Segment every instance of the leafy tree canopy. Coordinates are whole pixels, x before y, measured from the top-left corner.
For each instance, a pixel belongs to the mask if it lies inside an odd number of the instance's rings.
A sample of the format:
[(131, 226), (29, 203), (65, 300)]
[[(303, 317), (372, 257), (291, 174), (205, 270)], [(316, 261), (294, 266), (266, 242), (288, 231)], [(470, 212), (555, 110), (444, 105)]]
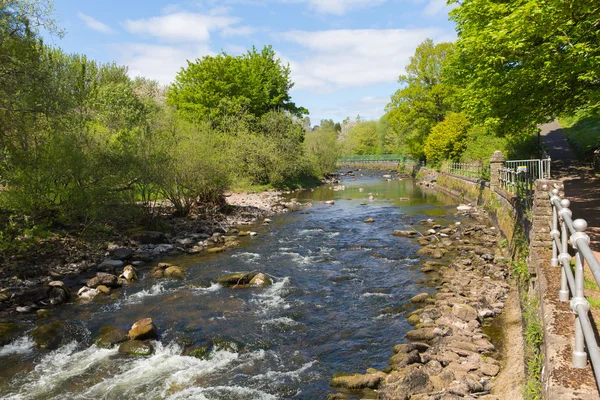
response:
[(289, 92), (293, 85), (290, 76), (290, 68), (277, 59), (271, 46), (265, 46), (260, 52), (254, 47), (244, 55), (235, 57), (224, 53), (214, 56), (206, 56), (193, 62), (188, 61), (188, 66), (179, 72), (175, 81), (168, 91), (168, 103), (173, 105), (187, 118), (192, 121), (208, 121), (219, 126), (224, 116), (248, 113), (258, 117), (275, 110), (285, 111), (300, 118), (309, 112), (304, 108), (296, 106), (291, 100)]
[(453, 49), (453, 43), (442, 43), (435, 45), (432, 39), (428, 39), (418, 46), (406, 69), (406, 75), (399, 76), (399, 83), (403, 85), (393, 96), (386, 110), (389, 115), (389, 122), (397, 135), (401, 136), (406, 151), (417, 157), (423, 157), (423, 144), (426, 137), (434, 125), (442, 121), (447, 113), (454, 109), (454, 99), (458, 89), (453, 85), (445, 82), (442, 75), (444, 66)]
[(466, 89), (463, 93), (463, 104), (467, 113), (478, 123), (484, 123), (501, 134), (520, 131), (562, 113), (570, 113), (580, 107), (597, 103), (600, 99), (600, 3), (596, 0), (551, 0), (543, 1), (531, 0), (509, 1), (471, 0), (452, 0), (457, 6), (450, 14), (457, 26), (458, 39), (452, 64), (449, 72), (457, 83)]
[(429, 162), (436, 164), (444, 160), (451, 160), (458, 161), (466, 148), (467, 144), (467, 134), (470, 123), (465, 115), (461, 113), (450, 113), (445, 120), (439, 123), (433, 127), (430, 134), (425, 141), (424, 150), (426, 156)]

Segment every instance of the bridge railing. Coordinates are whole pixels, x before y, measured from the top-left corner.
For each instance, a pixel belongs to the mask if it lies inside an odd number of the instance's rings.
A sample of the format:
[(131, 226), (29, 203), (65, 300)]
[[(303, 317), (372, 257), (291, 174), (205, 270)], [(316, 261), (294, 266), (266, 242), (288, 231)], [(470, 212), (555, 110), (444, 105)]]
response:
[(417, 162), (411, 158), (403, 155), (397, 154), (379, 154), (377, 155), (358, 155), (344, 156), (339, 159), (338, 162), (347, 164), (352, 163), (375, 163), (390, 162), (397, 163), (416, 164)]
[[(560, 198), (558, 189), (554, 189), (550, 194), (550, 200), (553, 210), (553, 219), (550, 234), (553, 240), (551, 266), (561, 266), (561, 287), (559, 293), (559, 300), (563, 302), (570, 301), (570, 308), (576, 316), (575, 323), (575, 343), (572, 355), (572, 363), (574, 367), (585, 368), (587, 364), (587, 355), (584, 348), (587, 348), (597, 382), (600, 382), (600, 352), (592, 324), (588, 316), (590, 305), (584, 294), (584, 261), (588, 265), (598, 285), (600, 285), (600, 263), (589, 247), (590, 239), (585, 232), (588, 223), (582, 219), (573, 220), (569, 200)], [(571, 257), (569, 253), (569, 248), (575, 252), (575, 268), (573, 273), (571, 265)]]

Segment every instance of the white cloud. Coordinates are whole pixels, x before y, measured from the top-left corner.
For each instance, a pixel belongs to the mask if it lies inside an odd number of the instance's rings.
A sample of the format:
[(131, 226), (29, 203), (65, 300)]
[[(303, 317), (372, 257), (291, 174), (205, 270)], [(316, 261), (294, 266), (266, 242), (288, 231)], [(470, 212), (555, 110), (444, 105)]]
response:
[(115, 31), (107, 25), (97, 20), (96, 19), (81, 12), (78, 12), (77, 15), (80, 19), (84, 21), (87, 27), (93, 30), (103, 33), (107, 34), (111, 33), (115, 33)]
[(208, 42), (210, 38), (210, 33), (217, 30), (238, 29), (232, 26), (240, 22), (239, 18), (228, 16), (221, 13), (207, 15), (188, 12), (181, 12), (172, 14), (145, 19), (131, 20), (126, 20), (124, 23), (125, 28), (130, 32), (136, 34), (153, 36), (163, 41), (184, 43), (204, 42)]
[[(423, 11), (424, 14), (428, 16), (433, 16), (439, 14), (443, 12), (447, 12), (452, 8), (447, 6), (447, 1), (445, 0), (429, 0), (427, 5), (426, 6)], [(455, 5), (451, 7), (453, 8)]]
[(153, 45), (134, 43), (128, 43), (115, 45), (114, 47), (120, 54), (119, 62), (129, 66), (129, 73), (130, 77), (141, 76), (157, 80), (163, 85), (167, 85), (173, 81), (177, 73), (183, 67), (187, 66), (186, 60), (193, 61), (206, 55), (215, 55), (206, 45), (194, 46), (196, 45), (176, 46)]
[(302, 2), (307, 3), (310, 8), (320, 13), (342, 15), (353, 10), (362, 8), (378, 6), (386, 2), (388, 0), (286, 0), (286, 2)]
[(292, 31), (280, 35), (284, 40), (295, 42), (308, 51), (302, 59), (290, 59), (290, 65), (296, 90), (303, 88), (318, 92), (343, 88), (395, 82), (403, 72), (417, 46), (427, 38), (440, 39), (442, 34), (440, 30), (432, 28), (407, 30), (400, 29), (378, 30), (371, 29), (357, 30), (337, 30), (310, 32), (302, 31)]

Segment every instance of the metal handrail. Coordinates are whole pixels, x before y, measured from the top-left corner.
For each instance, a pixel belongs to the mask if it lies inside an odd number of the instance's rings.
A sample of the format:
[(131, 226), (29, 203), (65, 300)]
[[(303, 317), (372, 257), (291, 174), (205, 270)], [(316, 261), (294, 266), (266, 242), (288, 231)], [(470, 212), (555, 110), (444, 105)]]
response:
[[(585, 232), (588, 225), (586, 221), (582, 219), (573, 220), (569, 200), (559, 198), (559, 189), (553, 189), (550, 194), (550, 200), (553, 210), (553, 217), (550, 235), (552, 239), (552, 253), (551, 266), (561, 266), (561, 287), (559, 291), (559, 298), (561, 302), (569, 302), (570, 293), (574, 295), (570, 300), (570, 309), (576, 314), (575, 327), (575, 344), (572, 356), (572, 363), (574, 367), (583, 368), (587, 367), (587, 355), (585, 351), (586, 343), (591, 362), (597, 382), (600, 382), (600, 353), (591, 322), (588, 316), (590, 305), (584, 294), (584, 261), (586, 262), (599, 286), (600, 286), (600, 264), (589, 247), (590, 239)], [(571, 269), (571, 257), (569, 253), (569, 245), (575, 252), (575, 275)]]
[(448, 162), (443, 165), (442, 171), (448, 173), (456, 175), (468, 177), (476, 179), (483, 179), (484, 175), (485, 169), (482, 164), (478, 163), (466, 163)]

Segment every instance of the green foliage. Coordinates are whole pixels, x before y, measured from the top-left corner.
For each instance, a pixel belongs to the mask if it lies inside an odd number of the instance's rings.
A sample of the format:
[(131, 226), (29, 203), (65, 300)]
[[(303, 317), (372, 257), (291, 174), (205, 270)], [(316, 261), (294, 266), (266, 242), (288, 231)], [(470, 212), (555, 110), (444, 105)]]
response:
[(456, 111), (455, 98), (458, 90), (456, 86), (447, 83), (443, 73), (443, 68), (453, 51), (454, 45), (450, 43), (442, 43), (435, 45), (431, 39), (428, 39), (418, 46), (406, 69), (407, 75), (399, 76), (399, 83), (404, 86), (394, 94), (386, 110), (389, 114), (390, 123), (397, 136), (399, 136), (403, 152), (412, 154), (416, 159), (424, 156), (423, 145), (426, 138), (433, 126), (442, 121), (450, 111)]
[(443, 121), (434, 126), (426, 140), (424, 146), (424, 152), (428, 160), (435, 165), (440, 163), (444, 160), (449, 160), (458, 161), (467, 146), (467, 132), (470, 125), (465, 115), (461, 113), (449, 113)]
[(526, 372), (526, 380), (523, 391), (523, 397), (527, 400), (537, 400), (541, 398), (542, 388), (543, 348), (542, 350), (544, 336), (542, 323), (538, 313), (539, 301), (535, 295), (525, 293), (522, 302), (524, 329), (525, 350)]
[(486, 0), (452, 1), (456, 6), (451, 13), (451, 18), (456, 24), (458, 35), (454, 57), (448, 72), (455, 83), (464, 88), (461, 96), (464, 110), (477, 124), (481, 124), (502, 135), (521, 132), (558, 115), (571, 113), (583, 106), (598, 103), (600, 90), (600, 34), (599, 23), (600, 7), (597, 1), (588, 0), (578, 1), (551, 0), (547, 1), (526, 0), (515, 2), (501, 2)]
[(350, 131), (346, 140), (344, 153), (347, 154), (365, 155), (372, 154), (378, 154), (378, 147), (377, 121), (367, 121), (365, 122), (361, 122), (355, 125)]
[(338, 136), (337, 127), (334, 125), (328, 128), (321, 125), (321, 127), (312, 132), (307, 132), (305, 142), (306, 153), (312, 170), (314, 175), (323, 177), (332, 172), (337, 168), (337, 162), (341, 152), (340, 145), (338, 141)]
[(270, 111), (277, 110), (286, 111), (298, 117), (309, 113), (306, 109), (296, 106), (291, 100), (289, 92), (293, 85), (290, 76), (290, 67), (284, 65), (275, 57), (275, 53), (271, 46), (265, 46), (260, 52), (254, 47), (244, 55), (236, 57), (223, 53), (216, 56), (206, 56), (193, 62), (188, 62), (187, 68), (182, 68), (168, 92), (168, 103), (175, 106), (189, 121), (209, 121), (214, 126), (221, 125), (225, 116), (239, 116), (247, 113), (258, 118)]
[(461, 161), (472, 162), (480, 162), (484, 165), (487, 165), (493, 153), (497, 150), (502, 151), (506, 156), (507, 150), (507, 139), (499, 137), (494, 133), (482, 126), (474, 126), (469, 129), (466, 147), (461, 157)]

